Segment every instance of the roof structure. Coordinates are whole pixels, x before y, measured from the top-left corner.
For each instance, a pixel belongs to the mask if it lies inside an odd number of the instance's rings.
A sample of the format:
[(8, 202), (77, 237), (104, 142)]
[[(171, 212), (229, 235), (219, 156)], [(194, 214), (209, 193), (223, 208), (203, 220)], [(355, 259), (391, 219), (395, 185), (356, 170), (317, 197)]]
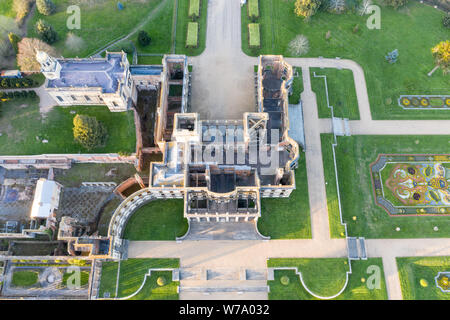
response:
[(98, 87), (102, 88), (104, 93), (115, 93), (117, 90), (119, 81), (123, 79), (125, 75), (125, 69), (121, 62), (122, 58), (122, 54), (113, 54), (109, 53), (105, 60), (95, 59), (90, 60), (88, 59), (58, 59), (58, 62), (61, 66), (60, 78), (48, 81), (48, 88), (77, 87)]
[(54, 181), (42, 178), (37, 181), (36, 187), (31, 213), (31, 218), (48, 218), (58, 206), (58, 204), (60, 189), (57, 183)]

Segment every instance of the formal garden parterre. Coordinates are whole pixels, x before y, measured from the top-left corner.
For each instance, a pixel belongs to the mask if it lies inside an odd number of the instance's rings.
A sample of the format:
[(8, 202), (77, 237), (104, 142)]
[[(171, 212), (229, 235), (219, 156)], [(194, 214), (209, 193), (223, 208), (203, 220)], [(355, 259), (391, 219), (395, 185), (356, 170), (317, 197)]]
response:
[(396, 154), (383, 154), (378, 156), (377, 160), (370, 165), (375, 198), (377, 204), (385, 209), (388, 214), (393, 215), (450, 214), (450, 189), (449, 184), (450, 176), (449, 172), (450, 168), (450, 155), (442, 154), (406, 154), (402, 155)]
[[(386, 210), (377, 205), (373, 190), (372, 177), (370, 166), (377, 158), (379, 154), (441, 154), (443, 144), (448, 146), (449, 136), (409, 136), (361, 136), (337, 137), (336, 155), (343, 217), (344, 221), (347, 225), (349, 236), (363, 236), (367, 238), (408, 238), (441, 237), (445, 238), (449, 237), (450, 231), (447, 214), (434, 215), (425, 213), (417, 214), (416, 210), (421, 208), (414, 208), (415, 214), (404, 216), (398, 212), (395, 216), (388, 214)], [(330, 224), (335, 236), (339, 236), (340, 225), (337, 210), (332, 209), (335, 214), (330, 216)], [(324, 165), (325, 177), (328, 184), (335, 178), (333, 166)], [(327, 197), (329, 201), (336, 197), (336, 193), (327, 188)], [(322, 150), (330, 148), (328, 143), (322, 143)]]

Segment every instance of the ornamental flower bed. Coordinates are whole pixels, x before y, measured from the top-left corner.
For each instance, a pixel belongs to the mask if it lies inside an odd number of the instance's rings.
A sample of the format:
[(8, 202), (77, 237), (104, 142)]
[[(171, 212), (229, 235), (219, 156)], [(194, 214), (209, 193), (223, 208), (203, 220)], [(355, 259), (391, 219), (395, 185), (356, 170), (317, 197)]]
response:
[(450, 109), (450, 97), (441, 95), (402, 95), (398, 100), (398, 105), (405, 109)]
[(435, 279), (436, 283), (436, 286), (443, 292), (450, 292), (450, 272), (439, 272)]

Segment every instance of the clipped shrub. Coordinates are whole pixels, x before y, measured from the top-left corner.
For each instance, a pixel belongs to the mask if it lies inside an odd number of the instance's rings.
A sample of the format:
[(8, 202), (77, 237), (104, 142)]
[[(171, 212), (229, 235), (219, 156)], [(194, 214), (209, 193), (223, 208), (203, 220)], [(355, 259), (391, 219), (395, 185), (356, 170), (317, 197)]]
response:
[(200, 0), (189, 0), (189, 9), (188, 16), (194, 21), (199, 18), (200, 14)]
[(161, 276), (157, 278), (157, 285), (161, 287), (165, 285), (166, 284), (166, 280), (165, 277)]
[(282, 276), (280, 279), (280, 283), (283, 285), (287, 286), (289, 284), (290, 280), (288, 276)]
[(198, 23), (196, 22), (189, 22), (188, 25), (187, 35), (186, 42), (186, 47), (190, 47), (194, 48), (198, 46)]
[(260, 46), (260, 27), (259, 23), (251, 23), (248, 25), (249, 39), (249, 46), (252, 48), (259, 48)]
[(424, 279), (420, 279), (420, 285), (423, 287), (428, 287), (428, 281)]
[(253, 21), (257, 21), (255, 20), (259, 18), (259, 0), (249, 0), (248, 3), (248, 17)]
[(142, 30), (138, 32), (138, 41), (140, 45), (144, 47), (149, 45), (151, 41), (151, 39), (149, 35), (146, 31)]

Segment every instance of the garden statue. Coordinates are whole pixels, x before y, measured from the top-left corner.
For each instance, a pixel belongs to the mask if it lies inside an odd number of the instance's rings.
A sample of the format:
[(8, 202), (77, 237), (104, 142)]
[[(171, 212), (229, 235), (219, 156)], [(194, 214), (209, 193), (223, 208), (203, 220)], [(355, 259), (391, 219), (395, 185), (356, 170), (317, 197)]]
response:
[(393, 63), (397, 62), (398, 57), (399, 53), (398, 54), (398, 49), (397, 49), (393, 50), (394, 51), (388, 53), (385, 57), (388, 62), (392, 64)]

